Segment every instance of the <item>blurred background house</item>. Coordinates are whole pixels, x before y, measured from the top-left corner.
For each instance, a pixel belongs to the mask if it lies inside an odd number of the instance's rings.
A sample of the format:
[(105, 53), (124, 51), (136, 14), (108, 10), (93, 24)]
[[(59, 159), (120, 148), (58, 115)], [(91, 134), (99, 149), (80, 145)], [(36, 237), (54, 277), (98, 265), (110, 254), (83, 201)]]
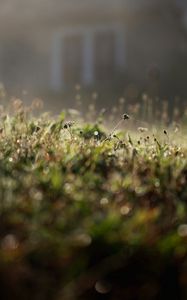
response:
[(183, 0), (71, 0), (34, 0), (30, 1), (20, 0), (1, 0), (0, 7), (0, 80), (8, 90), (16, 93), (24, 89), (41, 94), (55, 93), (60, 95), (64, 91), (69, 92), (79, 83), (83, 89), (94, 90), (106, 89), (135, 99), (140, 93), (146, 91), (149, 95), (162, 97), (187, 96), (187, 90), (186, 80), (187, 74), (187, 2)]

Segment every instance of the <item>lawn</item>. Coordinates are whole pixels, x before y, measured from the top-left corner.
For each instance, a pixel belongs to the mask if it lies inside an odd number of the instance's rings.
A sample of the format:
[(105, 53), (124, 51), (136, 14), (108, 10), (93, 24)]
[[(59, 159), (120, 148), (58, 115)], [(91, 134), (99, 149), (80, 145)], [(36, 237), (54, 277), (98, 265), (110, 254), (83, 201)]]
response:
[(104, 110), (90, 121), (84, 120), (76, 110), (64, 111), (54, 118), (45, 112), (34, 116), (29, 109), (24, 109), (20, 100), (15, 100), (8, 112), (2, 110), (0, 121), (0, 292), (3, 299), (71, 300), (104, 299), (117, 300), (128, 299), (187, 299), (187, 155), (186, 128), (175, 124), (168, 127), (139, 124), (132, 115), (120, 114), (114, 124), (105, 124)]

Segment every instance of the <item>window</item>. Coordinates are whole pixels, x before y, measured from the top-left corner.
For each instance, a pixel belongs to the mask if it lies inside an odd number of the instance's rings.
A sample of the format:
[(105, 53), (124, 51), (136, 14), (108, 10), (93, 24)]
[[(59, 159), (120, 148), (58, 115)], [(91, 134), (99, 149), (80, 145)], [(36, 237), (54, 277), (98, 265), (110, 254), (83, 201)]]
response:
[(83, 60), (83, 39), (81, 35), (74, 35), (72, 36), (68, 36), (64, 37), (63, 42), (63, 65), (64, 83), (68, 85), (74, 83), (72, 84), (80, 83), (81, 81), (82, 72)]
[(95, 47), (94, 52), (95, 80), (97, 81), (105, 81), (110, 80), (114, 77), (115, 69), (115, 34), (112, 32), (98, 32), (95, 36), (95, 41), (94, 43)]

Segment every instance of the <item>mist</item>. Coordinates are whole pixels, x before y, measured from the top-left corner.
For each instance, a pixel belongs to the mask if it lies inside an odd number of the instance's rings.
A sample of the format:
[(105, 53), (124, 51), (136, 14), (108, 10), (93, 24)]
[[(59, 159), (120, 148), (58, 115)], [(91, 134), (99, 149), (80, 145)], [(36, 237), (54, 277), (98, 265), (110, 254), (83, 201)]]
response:
[(171, 103), (176, 96), (185, 98), (187, 93), (185, 78), (187, 74), (187, 6), (185, 1), (175, 0), (155, 1), (141, 0), (121, 0), (115, 1), (109, 0), (95, 1), (87, 0), (55, 1), (43, 0), (37, 1), (7, 0), (0, 3), (0, 80), (11, 94), (19, 95), (24, 90), (28, 90), (31, 96), (42, 95), (50, 104), (50, 96), (57, 101), (57, 107), (62, 94), (66, 96), (68, 104), (75, 93), (75, 87), (78, 83), (86, 95), (96, 91), (102, 95), (102, 103), (109, 105), (118, 97), (123, 96), (136, 102), (141, 94), (146, 92), (153, 97), (169, 98)]

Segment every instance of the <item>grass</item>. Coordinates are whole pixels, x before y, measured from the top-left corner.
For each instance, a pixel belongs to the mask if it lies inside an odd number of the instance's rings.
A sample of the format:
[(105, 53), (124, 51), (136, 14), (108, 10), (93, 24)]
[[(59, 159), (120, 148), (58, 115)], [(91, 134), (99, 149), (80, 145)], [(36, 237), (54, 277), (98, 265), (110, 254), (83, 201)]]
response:
[(175, 127), (155, 129), (151, 126), (130, 130), (129, 125), (132, 119), (126, 114), (107, 130), (103, 123), (103, 112), (91, 123), (81, 120), (78, 112), (71, 110), (69, 115), (64, 112), (54, 119), (46, 113), (34, 118), (17, 99), (13, 104), (13, 112), (2, 111), (0, 124), (0, 289), (2, 299), (56, 299), (60, 300), (115, 299), (186, 299), (187, 295), (187, 156), (186, 130)]

